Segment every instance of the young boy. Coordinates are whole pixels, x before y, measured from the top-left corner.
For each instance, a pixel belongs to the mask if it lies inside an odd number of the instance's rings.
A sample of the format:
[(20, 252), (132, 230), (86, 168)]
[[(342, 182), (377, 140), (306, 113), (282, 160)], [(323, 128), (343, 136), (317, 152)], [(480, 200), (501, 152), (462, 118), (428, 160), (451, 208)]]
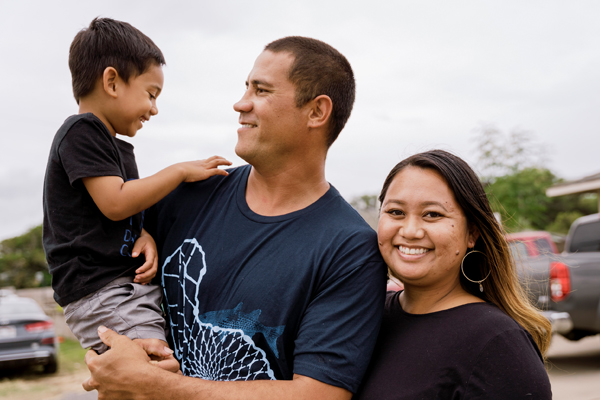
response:
[(162, 66), (165, 62), (162, 52), (150, 39), (130, 24), (106, 18), (95, 18), (88, 27), (78, 33), (71, 44), (69, 58), (74, 95), (79, 107), (79, 114), (69, 117), (57, 132), (52, 145), (45, 176), (43, 238), (56, 301), (64, 308), (67, 323), (84, 348), (90, 347), (100, 353), (108, 349), (97, 336), (98, 325), (105, 325), (133, 339), (155, 338), (165, 342), (165, 324), (160, 307), (162, 296), (160, 287), (148, 284), (157, 272), (156, 247), (152, 238), (143, 229), (143, 211), (160, 200), (181, 183), (201, 180), (217, 174), (227, 175), (219, 166), (232, 164), (221, 157), (172, 165), (150, 177), (139, 179), (132, 145), (117, 138), (116, 134), (133, 137), (146, 121), (159, 112), (155, 102), (163, 87)]

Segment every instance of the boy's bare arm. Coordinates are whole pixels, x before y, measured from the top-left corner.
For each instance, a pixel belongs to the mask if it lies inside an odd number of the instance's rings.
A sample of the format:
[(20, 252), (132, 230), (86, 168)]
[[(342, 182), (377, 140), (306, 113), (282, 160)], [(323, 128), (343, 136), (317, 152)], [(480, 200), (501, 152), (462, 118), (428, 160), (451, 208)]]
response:
[(83, 183), (97, 206), (106, 217), (114, 221), (120, 221), (144, 210), (155, 204), (177, 187), (182, 182), (192, 182), (206, 179), (214, 175), (227, 175), (227, 172), (217, 167), (231, 165), (230, 161), (218, 156), (214, 156), (209, 159), (179, 163), (168, 167), (149, 177), (124, 182), (122, 178), (117, 176), (105, 176), (82, 178)]
[(319, 400), (349, 400), (353, 395), (348, 391), (305, 376), (295, 375), (292, 380), (228, 381), (209, 381), (197, 378), (187, 377), (169, 372), (150, 364), (149, 358), (142, 349), (126, 337), (104, 328), (98, 330), (101, 338), (112, 349), (99, 356), (94, 351), (88, 351), (85, 358), (92, 376), (82, 384), (87, 391), (98, 389), (100, 399), (115, 399), (124, 400), (129, 399), (150, 400), (154, 399), (225, 400), (241, 399), (254, 400), (286, 399)]

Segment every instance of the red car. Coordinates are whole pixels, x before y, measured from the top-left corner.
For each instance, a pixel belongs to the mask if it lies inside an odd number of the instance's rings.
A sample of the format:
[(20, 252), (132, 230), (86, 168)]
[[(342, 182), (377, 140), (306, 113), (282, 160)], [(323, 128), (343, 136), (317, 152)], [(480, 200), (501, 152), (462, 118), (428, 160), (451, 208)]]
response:
[(545, 231), (527, 231), (517, 233), (507, 234), (506, 238), (515, 258), (524, 256), (529, 257), (536, 257), (541, 255), (558, 254), (558, 249), (552, 238), (551, 234)]

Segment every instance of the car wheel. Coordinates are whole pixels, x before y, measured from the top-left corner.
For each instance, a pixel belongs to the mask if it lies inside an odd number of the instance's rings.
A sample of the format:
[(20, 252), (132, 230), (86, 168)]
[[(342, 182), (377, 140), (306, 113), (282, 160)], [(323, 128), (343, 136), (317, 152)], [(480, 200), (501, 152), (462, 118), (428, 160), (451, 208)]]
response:
[(54, 356), (49, 359), (48, 363), (43, 366), (43, 372), (46, 374), (51, 374), (56, 373), (58, 368), (58, 364), (56, 359)]

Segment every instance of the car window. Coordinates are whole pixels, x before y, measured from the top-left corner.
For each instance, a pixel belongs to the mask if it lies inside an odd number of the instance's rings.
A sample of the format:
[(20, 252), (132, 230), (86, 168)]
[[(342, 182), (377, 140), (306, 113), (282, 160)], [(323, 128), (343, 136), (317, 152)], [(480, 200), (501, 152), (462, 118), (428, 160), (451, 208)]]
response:
[(600, 221), (595, 221), (577, 226), (572, 237), (570, 247), (570, 252), (589, 252), (600, 251)]
[(538, 251), (538, 254), (543, 255), (551, 254), (554, 252), (553, 249), (546, 239), (539, 238), (541, 239), (535, 239), (534, 243)]
[(511, 241), (509, 242), (508, 242), (513, 258), (513, 259), (517, 260), (528, 257), (528, 253), (526, 245), (521, 241)]
[(8, 302), (4, 301), (4, 303), (0, 298), (0, 317), (6, 317), (25, 314), (37, 313), (41, 314), (43, 312), (39, 306), (35, 303), (29, 302), (16, 302), (12, 301)]

